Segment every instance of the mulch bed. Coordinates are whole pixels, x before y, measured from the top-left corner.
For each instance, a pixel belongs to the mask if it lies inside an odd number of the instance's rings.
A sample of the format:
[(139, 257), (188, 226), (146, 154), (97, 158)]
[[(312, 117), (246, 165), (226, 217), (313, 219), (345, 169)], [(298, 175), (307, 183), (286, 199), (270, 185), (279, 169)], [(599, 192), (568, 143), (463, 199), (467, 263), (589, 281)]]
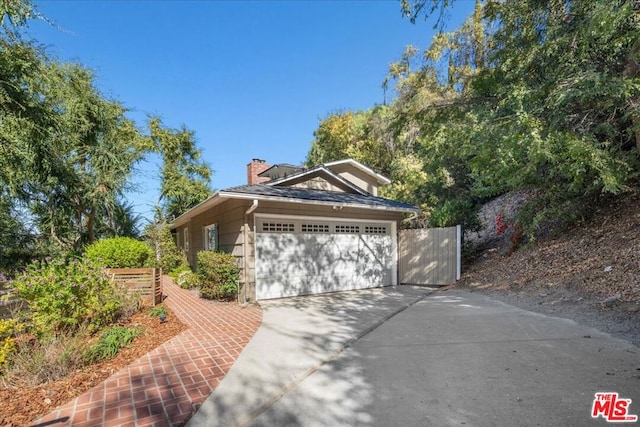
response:
[(5, 387), (0, 382), (0, 426), (24, 426), (29, 425), (31, 421), (49, 413), (59, 406), (71, 400), (97, 385), (118, 371), (186, 329), (187, 329), (167, 307), (167, 319), (166, 323), (160, 323), (158, 319), (150, 316), (148, 310), (134, 314), (128, 321), (122, 324), (126, 326), (137, 325), (141, 327), (142, 333), (126, 348), (121, 349), (115, 358), (82, 368), (67, 378), (33, 387)]

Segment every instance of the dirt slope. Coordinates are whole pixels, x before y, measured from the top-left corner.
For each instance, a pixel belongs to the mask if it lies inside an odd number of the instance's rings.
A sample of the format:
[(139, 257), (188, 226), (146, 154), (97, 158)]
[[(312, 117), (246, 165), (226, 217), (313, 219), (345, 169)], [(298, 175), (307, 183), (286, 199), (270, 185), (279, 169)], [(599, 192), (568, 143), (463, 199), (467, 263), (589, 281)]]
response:
[(506, 258), (506, 239), (497, 242), (464, 265), (462, 280), (455, 286), (474, 291), (483, 292), (509, 303), (531, 310), (568, 318), (628, 340), (640, 347), (640, 194), (628, 194), (618, 198), (605, 209), (600, 209), (588, 223), (570, 229), (558, 236), (541, 239), (537, 243), (522, 248)]

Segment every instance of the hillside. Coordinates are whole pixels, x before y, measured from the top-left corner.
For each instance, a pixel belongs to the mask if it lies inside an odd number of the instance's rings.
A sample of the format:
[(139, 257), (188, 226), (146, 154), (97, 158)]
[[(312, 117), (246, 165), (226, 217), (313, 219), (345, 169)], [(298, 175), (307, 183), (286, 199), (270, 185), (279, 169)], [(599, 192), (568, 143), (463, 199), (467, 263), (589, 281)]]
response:
[(615, 200), (605, 209), (600, 208), (589, 222), (576, 226), (556, 236), (539, 239), (536, 243), (523, 247), (507, 258), (506, 253), (506, 239), (501, 239), (478, 253), (464, 265), (462, 280), (455, 285), (468, 290), (486, 293), (493, 297), (526, 309), (571, 319), (640, 345), (640, 194), (625, 194)]

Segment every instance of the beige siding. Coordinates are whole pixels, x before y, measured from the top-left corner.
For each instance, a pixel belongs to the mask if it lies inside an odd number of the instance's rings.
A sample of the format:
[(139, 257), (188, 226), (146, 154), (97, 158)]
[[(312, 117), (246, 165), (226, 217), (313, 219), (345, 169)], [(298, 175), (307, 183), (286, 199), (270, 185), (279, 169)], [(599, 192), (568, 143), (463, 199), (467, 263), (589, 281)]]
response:
[(350, 164), (338, 164), (340, 165), (331, 166), (331, 169), (345, 179), (355, 185), (376, 196), (378, 195), (378, 184), (375, 178)]
[[(353, 189), (347, 184), (336, 178), (329, 175), (322, 171), (317, 171), (314, 173), (291, 179), (291, 180), (278, 185), (293, 187), (316, 189), (332, 191), (353, 192)], [(330, 179), (325, 179), (319, 175), (322, 175)]]
[(287, 203), (265, 202), (261, 202), (255, 213), (260, 214), (296, 215), (305, 216), (313, 216), (328, 217), (333, 219), (346, 218), (357, 218), (375, 220), (400, 221), (403, 217), (402, 213), (398, 212), (345, 207), (340, 210), (334, 210), (332, 206), (326, 205), (317, 205), (301, 203)]
[(250, 230), (248, 233), (248, 246), (247, 255), (248, 261), (247, 282), (246, 287), (243, 291), (244, 292), (246, 288), (246, 294), (243, 294), (243, 299), (245, 298), (250, 301), (255, 301), (255, 253), (254, 222), (252, 216), (249, 225)]
[[(254, 214), (263, 214), (329, 217), (333, 219), (351, 219), (399, 221), (403, 218), (403, 213), (350, 208), (346, 207), (340, 210), (334, 210), (331, 206), (300, 203), (289, 203), (260, 201), (257, 209), (248, 217), (247, 274), (247, 284), (244, 283), (244, 271), (241, 272), (241, 287), (239, 296), (241, 301), (245, 298), (249, 301), (255, 301), (255, 255), (254, 232)], [(203, 227), (214, 223), (218, 223), (218, 234), (220, 250), (231, 253), (238, 259), (238, 264), (242, 269), (244, 265), (244, 214), (252, 204), (252, 200), (228, 200), (193, 218), (186, 224), (177, 229), (178, 242), (182, 242), (182, 236), (185, 228), (188, 227), (190, 236), (190, 257), (192, 268), (196, 266), (196, 253), (203, 249)]]
[(316, 177), (306, 181), (293, 184), (291, 187), (312, 189), (328, 191), (343, 192), (345, 190), (337, 186), (320, 177)]
[[(237, 260), (238, 265), (242, 270), (244, 265), (243, 260), (244, 255), (243, 250), (244, 236), (243, 229), (244, 213), (251, 206), (251, 201), (230, 200), (216, 206), (209, 210), (193, 218), (186, 224), (178, 228), (178, 237), (180, 242), (183, 235), (184, 230), (188, 228), (190, 237), (190, 250), (188, 256), (191, 265), (195, 270), (197, 259), (196, 257), (198, 252), (204, 249), (204, 227), (216, 223), (218, 226), (218, 238), (219, 250), (225, 252), (232, 254)], [(241, 270), (241, 281), (244, 276)], [(241, 289), (241, 293), (245, 290)]]
[(203, 228), (214, 223), (218, 225), (218, 237), (219, 249), (224, 252), (230, 253), (235, 255), (242, 256), (243, 233), (242, 232), (244, 212), (247, 210), (251, 203), (250, 201), (244, 201), (230, 200), (215, 207), (193, 218), (190, 222), (192, 238), (191, 250), (194, 258), (196, 253), (204, 249), (203, 234)]

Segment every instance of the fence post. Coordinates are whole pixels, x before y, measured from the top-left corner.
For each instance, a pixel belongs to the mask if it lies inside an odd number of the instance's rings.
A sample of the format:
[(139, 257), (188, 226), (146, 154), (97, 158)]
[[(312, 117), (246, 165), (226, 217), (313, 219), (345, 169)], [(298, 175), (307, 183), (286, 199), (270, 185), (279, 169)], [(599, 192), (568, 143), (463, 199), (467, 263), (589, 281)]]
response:
[(462, 244), (462, 229), (459, 223), (456, 227), (456, 280), (460, 280), (461, 276), (461, 264), (462, 254), (461, 250)]

